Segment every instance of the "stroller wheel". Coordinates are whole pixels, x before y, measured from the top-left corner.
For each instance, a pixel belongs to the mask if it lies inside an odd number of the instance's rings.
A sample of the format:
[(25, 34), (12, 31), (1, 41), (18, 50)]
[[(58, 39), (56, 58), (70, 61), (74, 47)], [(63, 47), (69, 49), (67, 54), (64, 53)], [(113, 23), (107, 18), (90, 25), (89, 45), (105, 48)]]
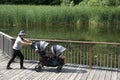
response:
[(38, 72), (40, 72), (42, 70), (42, 66), (40, 65), (36, 65), (35, 67), (35, 71)]
[(57, 71), (60, 72), (61, 72), (62, 68), (62, 66), (60, 64), (57, 68)]

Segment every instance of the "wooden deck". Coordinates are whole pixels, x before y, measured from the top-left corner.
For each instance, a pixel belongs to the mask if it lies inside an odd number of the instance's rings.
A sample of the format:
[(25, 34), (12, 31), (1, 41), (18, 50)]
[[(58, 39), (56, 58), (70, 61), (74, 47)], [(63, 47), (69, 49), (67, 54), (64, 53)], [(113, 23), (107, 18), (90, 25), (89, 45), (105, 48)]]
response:
[(24, 63), (24, 66), (28, 68), (26, 69), (19, 69), (20, 66), (19, 63), (14, 63), (10, 66), (14, 69), (10, 70), (6, 70), (6, 65), (8, 61), (8, 57), (7, 59), (4, 55), (0, 54), (0, 80), (120, 80), (120, 71), (105, 70), (91, 69), (83, 68), (80, 66), (69, 66), (71, 65), (64, 66), (62, 72), (58, 73), (57, 73), (55, 68), (49, 67), (44, 67), (46, 68), (41, 71), (43, 72), (36, 72), (34, 69), (34, 67), (38, 64), (36, 63)]

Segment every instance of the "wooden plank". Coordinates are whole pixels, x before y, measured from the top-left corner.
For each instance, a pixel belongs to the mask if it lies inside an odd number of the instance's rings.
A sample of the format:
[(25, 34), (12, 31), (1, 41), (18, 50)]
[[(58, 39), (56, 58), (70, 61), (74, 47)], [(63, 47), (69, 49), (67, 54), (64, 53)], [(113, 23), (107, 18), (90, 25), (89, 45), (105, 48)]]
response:
[(101, 71), (100, 75), (99, 80), (104, 80), (106, 75), (106, 70), (102, 71)]
[(61, 74), (62, 76), (62, 74), (66, 69), (68, 67), (64, 66), (63, 67), (62, 72), (57, 73), (53, 73), (51, 77), (50, 76), (49, 80), (57, 80), (57, 79)]
[[(6, 66), (4, 66), (3, 70), (0, 71), (2, 74), (6, 79), (7, 80), (11, 77), (14, 77), (12, 75), (16, 73), (17, 71), (13, 69), (12, 70), (8, 70), (7, 71)], [(18, 66), (17, 62), (16, 64), (13, 64), (13, 66)], [(14, 72), (13, 73), (13, 71), (14, 71)]]
[(81, 80), (87, 80), (87, 79), (89, 75), (92, 70), (93, 69), (83, 69), (87, 71), (86, 72), (85, 74), (84, 72), (80, 79)]
[(4, 57), (0, 57), (0, 62), (3, 62), (1, 61), (6, 60), (6, 58)]
[(107, 71), (106, 73), (105, 80), (111, 80), (112, 73), (110, 72), (112, 71)]
[[(6, 75), (10, 75), (6, 77), (9, 79), (10, 77), (14, 77), (12, 75), (16, 74), (20, 71), (17, 71), (22, 69), (16, 68), (13, 69), (9, 70), (4, 69), (4, 70), (3, 74)], [(19, 66), (18, 63), (14, 63), (13, 65), (14, 67)]]
[(112, 71), (111, 80), (117, 80), (117, 71)]
[(43, 68), (41, 72), (35, 72), (40, 74), (38, 75), (33, 79), (36, 80), (43, 80), (47, 78), (49, 78), (49, 76), (55, 72), (56, 72), (56, 69), (54, 68), (44, 67), (44, 70)]
[(120, 80), (120, 71), (118, 71), (117, 78), (117, 80)]
[(95, 74), (93, 78), (93, 80), (99, 80), (100, 74), (101, 72), (102, 71), (97, 69), (95, 72)]
[[(62, 71), (58, 73), (56, 69), (58, 67), (56, 67), (51, 70), (47, 70), (51, 73), (47, 76), (46, 75), (46, 79), (48, 80), (52, 80), (56, 77), (54, 76), (58, 76), (59, 73), (63, 73), (63, 69)], [(45, 79), (45, 78), (44, 77), (44, 79)]]
[(36, 73), (40, 74), (36, 76), (33, 80), (41, 80), (41, 76), (42, 78), (46, 72), (36, 72)]
[(49, 79), (49, 76), (54, 72), (45, 72), (45, 74), (39, 79), (42, 80), (47, 80), (48, 77)]
[(0, 80), (120, 80), (120, 72), (118, 71), (113, 71), (103, 70), (91, 69), (83, 68), (79, 66), (75, 67), (74, 65), (74, 67), (69, 65), (67, 66), (63, 66), (63, 71), (59, 73), (56, 73), (56, 67), (46, 67), (45, 70), (44, 68), (42, 72), (36, 72), (34, 69), (34, 67), (38, 64), (30, 63), (24, 63), (25, 67), (29, 68), (24, 70), (23, 69), (19, 69), (20, 65), (20, 63), (13, 63), (12, 62), (11, 67), (15, 68), (11, 70), (6, 70), (6, 65), (8, 62), (8, 58), (3, 58), (5, 57), (0, 55), (0, 58), (4, 60), (1, 62), (0, 63)]
[(3, 61), (9, 59), (6, 57), (2, 54), (0, 54), (0, 63)]
[(88, 80), (93, 80), (94, 74), (95, 76), (95, 71), (97, 70), (93, 69), (90, 73), (87, 79)]
[(52, 72), (49, 76), (48, 78), (47, 76), (47, 80), (52, 80), (52, 78), (53, 78), (58, 75), (55, 75), (58, 73), (56, 72)]
[(88, 72), (89, 71), (84, 68), (82, 68), (78, 71), (78, 75), (73, 79), (76, 80), (83, 80), (81, 79), (83, 76), (83, 74), (87, 74)]
[[(33, 64), (28, 68), (32, 68), (32, 70), (29, 70), (29, 69), (25, 71), (26, 74), (21, 76), (21, 79), (24, 80), (32, 80), (37, 76), (33, 74), (36, 72), (33, 70), (35, 65)], [(19, 79), (19, 78), (18, 77), (18, 79)]]
[[(27, 69), (17, 69), (14, 71), (18, 72), (20, 72), (9, 79), (10, 80), (18, 80), (24, 78), (22, 77), (28, 73), (27, 71), (30, 71)], [(26, 67), (29, 68), (34, 67), (32, 65), (34, 64), (27, 64)]]
[(75, 67), (66, 67), (66, 68), (62, 73), (57, 79), (58, 80), (68, 80), (69, 78), (76, 69)]
[(7, 65), (8, 61), (9, 60), (4, 59), (6, 60), (0, 62), (0, 66), (4, 66)]
[(69, 79), (70, 80), (75, 80), (76, 76), (81, 72), (81, 67), (79, 65), (78, 67), (72, 74)]
[[(19, 71), (12, 69), (14, 70), (5, 70), (7, 69), (3, 70), (3, 74), (6, 79), (7, 80), (14, 76), (14, 75), (18, 74)], [(18, 65), (17, 64), (17, 66), (18, 66)]]

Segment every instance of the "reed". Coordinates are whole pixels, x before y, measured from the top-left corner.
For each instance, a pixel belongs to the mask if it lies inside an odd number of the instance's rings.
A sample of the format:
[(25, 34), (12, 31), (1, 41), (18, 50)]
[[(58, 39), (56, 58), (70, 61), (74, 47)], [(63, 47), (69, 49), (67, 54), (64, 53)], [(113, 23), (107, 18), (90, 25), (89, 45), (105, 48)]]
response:
[[(102, 38), (107, 37), (102, 34), (106, 34), (108, 38), (110, 34), (111, 35), (118, 35), (120, 34), (120, 26), (119, 28), (120, 22), (120, 7), (98, 7), (72, 6), (44, 6), (26, 5), (0, 5), (0, 26), (1, 28), (8, 27), (6, 28), (16, 27), (17, 30), (23, 28), (27, 29), (33, 27), (52, 26), (62, 26), (60, 25), (67, 26), (65, 25), (71, 26), (71, 25), (78, 29), (78, 32), (77, 32), (73, 30), (69, 33), (67, 30), (66, 33), (63, 31), (65, 37), (63, 37), (63, 33), (61, 36), (61, 32), (56, 35), (52, 36), (51, 35), (54, 33), (50, 33), (49, 32), (50, 30), (50, 28), (48, 28), (49, 30), (46, 29), (48, 33), (42, 32), (44, 33), (43, 37), (42, 35), (37, 37), (37, 38), (41, 37), (44, 38), (48, 38), (50, 35), (52, 39), (54, 38), (57, 39), (65, 39), (86, 40), (90, 40), (99, 41), (99, 38)], [(80, 38), (79, 38), (77, 34), (81, 35), (80, 36)], [(98, 35), (101, 36), (101, 35), (103, 36), (98, 38)], [(118, 37), (116, 40), (118, 40), (119, 41)], [(111, 37), (113, 38), (115, 36)], [(108, 41), (106, 40), (105, 40), (103, 41)], [(49, 33), (49, 35), (47, 34)], [(33, 36), (34, 38), (34, 35)], [(100, 40), (101, 42), (101, 39)]]
[(93, 22), (94, 20), (97, 23), (105, 23), (109, 24), (110, 23), (115, 24), (119, 24), (120, 20), (120, 8), (118, 7), (114, 8), (116, 7), (87, 7), (77, 6), (73, 7), (59, 6), (38, 6), (28, 5), (30, 6), (24, 5), (0, 5), (0, 21), (1, 19), (0, 24), (2, 26), (17, 26), (26, 25), (26, 26), (38, 24), (51, 24), (56, 23), (54, 24), (62, 23), (69, 24), (73, 23), (75, 24), (77, 23), (78, 25), (83, 24), (88, 24)]

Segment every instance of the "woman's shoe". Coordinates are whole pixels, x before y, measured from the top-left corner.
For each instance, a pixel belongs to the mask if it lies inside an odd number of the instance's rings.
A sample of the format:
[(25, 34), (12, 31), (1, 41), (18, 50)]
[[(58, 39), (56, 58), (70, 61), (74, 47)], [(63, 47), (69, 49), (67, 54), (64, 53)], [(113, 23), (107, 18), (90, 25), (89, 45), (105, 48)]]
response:
[(7, 67), (6, 69), (13, 69), (11, 67)]
[(22, 67), (19, 69), (26, 69), (28, 68)]

